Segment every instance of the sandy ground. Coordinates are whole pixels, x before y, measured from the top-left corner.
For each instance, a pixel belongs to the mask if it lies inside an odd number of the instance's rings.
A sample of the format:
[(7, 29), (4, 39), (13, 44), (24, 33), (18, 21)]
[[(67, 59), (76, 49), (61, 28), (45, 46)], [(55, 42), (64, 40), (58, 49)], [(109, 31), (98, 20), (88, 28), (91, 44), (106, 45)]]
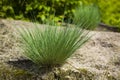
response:
[[(68, 59), (67, 63), (60, 68), (65, 69), (73, 69), (74, 72), (74, 69), (84, 69), (91, 72), (92, 73), (96, 74), (96, 78), (92, 79), (95, 80), (120, 80), (120, 33), (110, 32), (95, 31), (91, 31), (91, 34), (94, 34), (92, 38), (83, 46), (78, 50), (76, 52), (72, 57)], [(14, 21), (0, 20), (0, 63), (4, 63), (8, 61), (17, 61), (25, 58), (21, 53), (17, 46), (19, 42), (19, 40), (15, 37), (16, 33), (14, 27), (27, 26), (33, 26), (35, 25), (27, 22), (18, 21)], [(112, 77), (108, 79), (107, 77)], [(80, 80), (79, 78), (78, 80)]]

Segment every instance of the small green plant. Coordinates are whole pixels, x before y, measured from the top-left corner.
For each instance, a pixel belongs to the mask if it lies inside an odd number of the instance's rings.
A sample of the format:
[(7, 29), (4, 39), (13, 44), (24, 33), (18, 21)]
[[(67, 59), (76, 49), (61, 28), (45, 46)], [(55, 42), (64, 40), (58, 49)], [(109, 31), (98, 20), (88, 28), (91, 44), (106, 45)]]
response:
[[(74, 27), (69, 26), (71, 25), (67, 25), (67, 27), (56, 27), (54, 22), (51, 24), (54, 26), (46, 25), (45, 27), (41, 27), (35, 26), (32, 28), (23, 28), (18, 29), (20, 34), (21, 42), (21, 48), (24, 52), (25, 55), (31, 60), (35, 63), (41, 65), (49, 65), (47, 66), (58, 65), (64, 63), (67, 58), (68, 58), (79, 48), (86, 42), (88, 41), (90, 37), (88, 35), (89, 31), (84, 30), (87, 28), (93, 28), (91, 27), (90, 27), (91, 23), (89, 22), (80, 21), (76, 20), (76, 25), (74, 25)], [(83, 15), (82, 19), (84, 20), (86, 19), (86, 15)], [(87, 16), (93, 15), (93, 13), (91, 11)], [(92, 9), (93, 11), (95, 10), (93, 9)], [(93, 22), (92, 25), (94, 25)], [(83, 24), (81, 25), (79, 25), (79, 24)], [(77, 27), (78, 25), (80, 27)], [(89, 18), (92, 19), (94, 18)], [(83, 27), (85, 28), (82, 28)]]
[(38, 27), (35, 27), (31, 29), (27, 28), (26, 30), (26, 28), (22, 28), (19, 32), (20, 32), (22, 44), (21, 47), (24, 51), (24, 54), (31, 60), (35, 63), (37, 64), (46, 65), (54, 65), (61, 64), (68, 58), (81, 46), (90, 38), (87, 37), (87, 33), (84, 32), (84, 30), (80, 30), (80, 29), (73, 27), (75, 28), (64, 27), (66, 28), (58, 27), (51, 27), (49, 26), (42, 29)]
[(86, 6), (84, 5), (79, 6), (81, 7), (76, 8), (74, 15), (73, 23), (79, 27), (87, 29), (93, 29), (98, 26), (98, 25), (100, 22), (100, 15), (98, 7), (95, 5), (90, 5)]
[(120, 5), (119, 0), (109, 0), (111, 1), (103, 0), (83, 0), (81, 1), (85, 4), (89, 4), (93, 3), (97, 4), (101, 12), (101, 22), (107, 24), (107, 25), (111, 25), (111, 27), (113, 27), (114, 29), (114, 27), (118, 28), (118, 31), (120, 31), (120, 8), (119, 10)]

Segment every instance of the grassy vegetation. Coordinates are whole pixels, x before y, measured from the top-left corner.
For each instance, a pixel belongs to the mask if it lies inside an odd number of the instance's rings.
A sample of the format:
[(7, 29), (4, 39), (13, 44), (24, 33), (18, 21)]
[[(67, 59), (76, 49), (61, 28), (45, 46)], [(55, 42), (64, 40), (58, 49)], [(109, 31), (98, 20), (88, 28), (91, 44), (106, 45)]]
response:
[[(82, 14), (88, 14), (86, 15), (79, 16), (79, 11), (75, 14), (77, 14), (75, 18), (74, 16), (75, 19), (74, 18), (76, 24), (75, 23), (74, 27), (69, 26), (62, 28), (64, 27), (57, 27), (53, 25), (54, 26), (47, 25), (47, 26), (43, 28), (38, 28), (40, 27), (36, 26), (30, 29), (28, 28), (23, 28), (19, 29), (21, 40), (22, 43), (21, 47), (24, 52), (25, 55), (31, 60), (35, 63), (40, 65), (44, 65), (51, 66), (60, 64), (64, 63), (67, 58), (68, 58), (79, 48), (86, 42), (87, 42), (89, 38), (88, 35), (89, 31), (86, 31), (84, 30), (88, 28), (93, 28), (92, 26), (96, 25), (96, 23), (93, 23), (89, 22), (93, 20), (93, 17), (94, 19), (93, 13), (97, 15), (94, 16), (99, 17), (98, 12), (96, 12), (96, 7), (95, 9), (92, 5), (92, 8), (89, 12), (88, 7), (81, 8), (82, 10)], [(81, 20), (75, 20), (77, 17)], [(91, 16), (91, 18), (88, 18), (88, 16)], [(97, 23), (98, 19), (96, 19), (96, 21)], [(89, 20), (87, 21), (85, 23), (85, 20)], [(80, 28), (77, 27), (79, 26)], [(84, 27), (85, 29), (83, 29)], [(80, 25), (81, 24), (83, 25)]]
[(97, 27), (100, 22), (100, 13), (98, 7), (95, 5), (90, 5), (86, 6), (82, 5), (80, 7), (76, 8), (74, 15), (73, 24), (75, 24), (79, 27), (91, 30), (92, 29), (96, 28), (96, 25)]
[(43, 29), (36, 27), (35, 26), (32, 30), (30, 29), (24, 29), (20, 30), (22, 45), (21, 49), (22, 48), (25, 52), (23, 53), (30, 59), (34, 62), (38, 64), (47, 65), (54, 65), (63, 63), (66, 59), (70, 57), (76, 50), (88, 40), (87, 33), (83, 34), (84, 33), (83, 31), (85, 30), (80, 30), (77, 28), (70, 28), (66, 27), (68, 28), (54, 27), (50, 27), (48, 26)]

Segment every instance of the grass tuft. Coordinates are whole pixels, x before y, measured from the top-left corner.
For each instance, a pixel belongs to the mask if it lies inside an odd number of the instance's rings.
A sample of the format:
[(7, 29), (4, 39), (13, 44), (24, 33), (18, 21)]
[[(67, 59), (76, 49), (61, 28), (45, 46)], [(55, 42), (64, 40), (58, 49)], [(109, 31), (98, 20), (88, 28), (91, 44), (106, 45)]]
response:
[(100, 22), (100, 14), (99, 9), (96, 5), (92, 5), (84, 6), (86, 5), (81, 5), (81, 6), (76, 8), (73, 19), (73, 24), (74, 24), (78, 27), (90, 30), (92, 30), (96, 28)]
[(66, 28), (58, 27), (52, 27), (48, 26), (48, 27), (41, 28), (37, 27), (31, 28), (33, 29), (26, 28), (22, 28), (19, 30), (21, 38), (21, 42), (22, 42), (21, 48), (23, 49), (25, 55), (31, 60), (36, 63), (40, 65), (54, 65), (61, 64), (68, 58), (80, 47), (90, 38), (86, 35), (89, 33), (85, 32), (83, 31), (85, 30), (80, 30), (80, 29), (73, 27), (75, 28), (64, 27)]
[[(89, 6), (80, 8), (82, 10), (77, 12), (76, 13), (74, 19), (75, 27), (69, 27), (71, 26), (63, 27), (59, 27), (47, 25), (46, 27), (41, 28), (37, 26), (36, 26), (32, 28), (20, 28), (19, 31), (21, 39), (21, 48), (24, 52), (25, 55), (31, 60), (35, 63), (39, 65), (46, 65), (51, 66), (58, 65), (64, 63), (67, 58), (68, 58), (79, 48), (86, 42), (88, 41), (90, 37), (88, 35), (89, 31), (84, 30), (90, 28), (91, 29), (99, 22), (97, 17), (98, 15), (98, 13), (94, 7), (93, 6), (87, 7)], [(55, 25), (55, 22), (52, 24)], [(78, 20), (81, 19), (81, 21)]]

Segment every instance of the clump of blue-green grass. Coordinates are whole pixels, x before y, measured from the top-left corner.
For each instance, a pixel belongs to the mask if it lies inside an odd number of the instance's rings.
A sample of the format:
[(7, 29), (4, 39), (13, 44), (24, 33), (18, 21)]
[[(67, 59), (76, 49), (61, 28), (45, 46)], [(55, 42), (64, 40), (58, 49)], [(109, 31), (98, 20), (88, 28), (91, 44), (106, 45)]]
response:
[(31, 60), (35, 63), (37, 64), (44, 65), (55, 65), (64, 63), (64, 61), (68, 58), (79, 48), (90, 38), (86, 35), (89, 33), (85, 32), (83, 31), (85, 30), (80, 30), (80, 29), (73, 27), (75, 28), (64, 27), (66, 28), (58, 27), (52, 27), (48, 26), (47, 28), (47, 26), (43, 28), (35, 27), (31, 29), (27, 28), (23, 28), (18, 32), (20, 32), (21, 40), (22, 43), (21, 47), (23, 50), (25, 55)]
[[(21, 42), (21, 48), (24, 52), (24, 53), (30, 60), (39, 65), (47, 65), (52, 66), (62, 64), (78, 49), (89, 40), (90, 37), (88, 35), (89, 31), (84, 30), (90, 28), (94, 28), (89, 26), (92, 24), (92, 25), (96, 25), (96, 23), (93, 23), (89, 22), (90, 20), (91, 19), (92, 22), (93, 18), (90, 18), (89, 19), (89, 21), (83, 22), (88, 18), (88, 16), (93, 16), (92, 10), (91, 8), (91, 12), (87, 11), (83, 11), (83, 13), (89, 14), (87, 15), (82, 15), (81, 20), (82, 21), (76, 20), (77, 15), (79, 17), (78, 13), (76, 13), (76, 17), (73, 18), (75, 24), (74, 27), (66, 26), (68, 27), (58, 27), (54, 26), (46, 25), (47, 26), (42, 28), (38, 26), (35, 26), (31, 28), (23, 28), (23, 27), (19, 29), (20, 36)], [(93, 11), (95, 15), (94, 8), (93, 10)], [(82, 8), (80, 9), (85, 9), (83, 8)], [(96, 15), (97, 17), (97, 14)]]
[(99, 24), (101, 19), (100, 18), (100, 12), (98, 6), (94, 4), (90, 4), (92, 5), (86, 5), (88, 6), (82, 5), (80, 6), (75, 9), (73, 20), (73, 24), (74, 24), (78, 27), (90, 30), (94, 30), (98, 25)]

